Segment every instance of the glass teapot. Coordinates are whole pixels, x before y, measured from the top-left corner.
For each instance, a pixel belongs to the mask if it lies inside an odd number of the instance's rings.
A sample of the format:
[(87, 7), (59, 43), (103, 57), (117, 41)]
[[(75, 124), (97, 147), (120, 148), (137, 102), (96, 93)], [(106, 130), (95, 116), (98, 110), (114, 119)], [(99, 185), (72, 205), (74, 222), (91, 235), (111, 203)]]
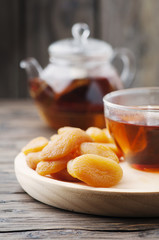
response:
[[(52, 128), (57, 129), (64, 126), (70, 126), (79, 127), (83, 129), (93, 126), (103, 128), (105, 127), (105, 122), (103, 112), (103, 96), (109, 92), (127, 87), (133, 80), (135, 72), (135, 63), (133, 54), (127, 49), (123, 49), (113, 50), (111, 46), (105, 42), (100, 40), (89, 38), (90, 31), (88, 25), (84, 23), (76, 23), (72, 28), (72, 32), (73, 38), (58, 41), (50, 45), (48, 49), (50, 58), (49, 63), (44, 70), (33, 57), (21, 61), (20, 66), (26, 69), (28, 76), (29, 89), (31, 97), (34, 99), (37, 106), (42, 117)], [(112, 62), (117, 56), (123, 61), (123, 69), (120, 75), (120, 77), (112, 63)]]

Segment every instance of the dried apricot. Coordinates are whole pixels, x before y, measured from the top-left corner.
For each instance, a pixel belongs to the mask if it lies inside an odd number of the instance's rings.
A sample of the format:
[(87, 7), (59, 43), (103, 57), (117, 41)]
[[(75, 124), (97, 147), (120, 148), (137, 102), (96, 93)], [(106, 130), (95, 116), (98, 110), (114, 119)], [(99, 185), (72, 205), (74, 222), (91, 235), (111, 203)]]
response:
[(114, 143), (114, 141), (110, 134), (108, 129), (106, 128), (105, 128), (102, 130), (105, 134), (105, 138), (106, 136), (105, 141), (108, 143)]
[(81, 143), (84, 142), (90, 142), (92, 141), (91, 137), (86, 134), (85, 131), (82, 130), (77, 128), (69, 128), (69, 130), (67, 130), (55, 136), (52, 141), (50, 141), (48, 145), (42, 150), (41, 155), (42, 160), (47, 161), (51, 160), (55, 160), (60, 159), (66, 156), (70, 153), (77, 152), (77, 156), (78, 154), (78, 149)]
[(110, 148), (118, 157), (119, 158), (123, 156), (123, 154), (120, 149), (115, 145), (117, 144), (111, 143), (105, 143), (104, 145)]
[(51, 141), (56, 138), (58, 134), (53, 134), (50, 138)]
[(26, 155), (31, 152), (37, 152), (42, 150), (48, 143), (48, 139), (47, 139), (44, 137), (38, 137), (36, 138), (35, 138), (28, 143), (22, 150), (22, 152)]
[(28, 166), (34, 170), (36, 169), (37, 164), (41, 161), (40, 154), (42, 152), (31, 152), (33, 153), (28, 153), (26, 157), (26, 161)]
[(93, 141), (101, 143), (105, 142), (103, 143), (107, 142), (107, 138), (104, 131), (96, 127), (91, 127), (87, 129), (86, 132), (93, 140)]
[(78, 130), (84, 131), (79, 128), (71, 127), (67, 126), (65, 127), (59, 128), (58, 130), (58, 134), (62, 134), (63, 132), (68, 131), (75, 129), (80, 129)]
[(66, 168), (56, 173), (50, 175), (53, 177), (53, 178), (58, 180), (72, 182), (78, 182), (79, 180), (79, 179), (72, 177), (68, 172)]
[(81, 154), (94, 154), (105, 157), (110, 158), (118, 163), (119, 161), (118, 157), (117, 156), (110, 148), (111, 147), (109, 147), (102, 143), (97, 143), (85, 142), (81, 144), (80, 148)]
[(75, 158), (75, 159), (68, 162), (67, 167), (69, 174), (76, 178), (77, 178), (82, 181), (91, 186), (98, 187), (110, 187), (117, 184), (121, 179), (123, 175), (123, 173), (122, 169), (119, 164), (114, 161), (114, 160), (96, 155), (92, 154), (86, 154)]
[(55, 173), (62, 170), (63, 169), (65, 169), (67, 165), (67, 161), (65, 160), (59, 160), (57, 161), (42, 161), (37, 164), (36, 171), (37, 173), (44, 176), (45, 175), (47, 175)]

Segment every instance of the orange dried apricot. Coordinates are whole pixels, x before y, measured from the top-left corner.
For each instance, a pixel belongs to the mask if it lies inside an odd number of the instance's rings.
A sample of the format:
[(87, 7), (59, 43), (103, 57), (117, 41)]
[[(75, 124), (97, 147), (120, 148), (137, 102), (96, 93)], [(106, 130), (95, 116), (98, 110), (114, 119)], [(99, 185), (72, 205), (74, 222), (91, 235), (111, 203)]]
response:
[(52, 174), (62, 170), (63, 169), (65, 169), (67, 165), (67, 161), (65, 160), (59, 160), (57, 161), (41, 161), (37, 164), (36, 171), (39, 174), (43, 176)]
[(91, 137), (86, 134), (85, 131), (82, 130), (77, 128), (69, 128), (69, 130), (67, 130), (55, 136), (52, 141), (50, 141), (46, 147), (42, 150), (41, 155), (42, 160), (47, 161), (52, 160), (56, 160), (62, 158), (66, 156), (70, 153), (77, 152), (78, 155), (78, 149), (81, 143), (84, 142), (90, 142), (92, 141)]
[(108, 129), (106, 128), (105, 128), (102, 130), (105, 134), (105, 138), (106, 136), (105, 141), (108, 143), (114, 143), (114, 141), (110, 134)]
[(56, 138), (58, 134), (53, 134), (50, 138), (51, 141)]
[(28, 166), (34, 170), (35, 170), (37, 165), (41, 160), (40, 156), (40, 152), (31, 152), (33, 153), (28, 153), (26, 157), (26, 161)]
[(104, 143), (114, 143), (114, 141), (109, 132), (107, 128), (102, 129), (95, 127), (91, 127), (87, 129), (86, 132), (88, 135), (92, 137), (92, 138), (95, 142)]
[[(75, 128), (75, 127), (69, 127), (70, 126), (62, 127), (58, 129), (57, 133), (58, 132), (58, 134), (62, 134), (63, 132), (65, 132), (65, 131), (69, 131), (74, 129), (78, 129), (81, 130), (80, 128)], [(82, 130), (82, 131), (84, 131)]]
[(105, 137), (106, 139), (105, 134), (101, 129), (100, 129), (96, 127), (89, 127), (86, 131), (86, 133), (94, 140), (92, 141), (99, 142), (105, 142)]
[(105, 157), (110, 158), (118, 163), (119, 161), (118, 157), (117, 156), (110, 148), (111, 147), (109, 147), (102, 143), (97, 143), (85, 142), (80, 145), (80, 150), (81, 154), (94, 154)]
[(72, 177), (68, 172), (66, 168), (56, 173), (50, 175), (53, 177), (53, 178), (58, 180), (72, 182), (78, 182), (79, 180), (79, 179)]
[(119, 158), (123, 156), (123, 155), (121, 151), (116, 145), (117, 144), (111, 143), (104, 143), (104, 145), (110, 148), (118, 157)]
[(122, 169), (119, 164), (114, 161), (114, 160), (96, 155), (92, 154), (86, 154), (73, 159), (75, 160), (70, 160), (67, 165), (67, 169), (70, 175), (82, 181), (91, 186), (98, 187), (110, 187), (116, 185), (121, 179), (123, 175), (123, 173)]
[(42, 150), (48, 143), (48, 139), (47, 139), (44, 137), (38, 137), (36, 138), (35, 138), (28, 143), (22, 150), (22, 152), (26, 155), (31, 152), (37, 152)]

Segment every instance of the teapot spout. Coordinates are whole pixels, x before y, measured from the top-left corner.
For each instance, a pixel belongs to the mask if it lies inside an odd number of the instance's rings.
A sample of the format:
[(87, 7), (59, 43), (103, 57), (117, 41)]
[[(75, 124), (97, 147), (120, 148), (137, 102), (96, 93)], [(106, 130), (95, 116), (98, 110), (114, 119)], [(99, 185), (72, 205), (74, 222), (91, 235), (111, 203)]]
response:
[(36, 59), (32, 58), (28, 58), (26, 59), (21, 61), (20, 63), (20, 67), (26, 70), (27, 76), (28, 74), (28, 79), (37, 78), (35, 77), (40, 77), (42, 71), (42, 67), (39, 64)]

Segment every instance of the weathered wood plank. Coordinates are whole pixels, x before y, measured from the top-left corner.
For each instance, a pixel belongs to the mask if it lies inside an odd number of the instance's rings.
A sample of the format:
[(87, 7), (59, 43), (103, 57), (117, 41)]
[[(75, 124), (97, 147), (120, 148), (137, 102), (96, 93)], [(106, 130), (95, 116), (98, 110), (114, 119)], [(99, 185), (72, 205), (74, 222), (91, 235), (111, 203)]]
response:
[(87, 22), (90, 26), (92, 33), (94, 30), (94, 4), (93, 6), (94, 1), (90, 0), (84, 1), (86, 0), (67, 0), (63, 1), (53, 0), (55, 1), (48, 0), (42, 1), (33, 0), (31, 1), (26, 1), (26, 5), (27, 37), (26, 42), (27, 56), (34, 56), (44, 67), (48, 62), (49, 58), (48, 57), (48, 52), (47, 50), (49, 45), (55, 41), (60, 40), (64, 38), (68, 38), (72, 37), (71, 32), (71, 28), (74, 23), (79, 22)]
[(144, 232), (143, 231), (133, 232), (114, 232), (104, 231), (100, 232), (82, 230), (68, 229), (60, 229), (56, 230), (55, 229), (51, 230), (42, 230), (30, 231), (18, 232), (6, 233), (0, 234), (0, 239), (2, 240), (6, 238), (7, 240), (11, 240), (36, 239), (43, 239), (47, 240), (54, 239), (63, 239), (67, 240), (74, 239), (72, 240), (79, 239), (102, 239), (100, 240), (109, 239), (119, 239), (117, 240), (124, 239), (132, 239), (137, 240), (142, 238), (147, 239), (157, 239), (159, 238), (159, 234), (157, 230), (153, 231), (155, 230), (150, 231), (148, 230)]
[(0, 97), (13, 97), (17, 96), (18, 86), (18, 80), (17, 64), (18, 42), (18, 38), (19, 34), (18, 29), (18, 0), (13, 1), (1, 1), (0, 14), (0, 36), (1, 34), (0, 43), (0, 50), (1, 54), (0, 67), (0, 82), (1, 86), (0, 89)]
[[(33, 102), (31, 101), (27, 103), (27, 101), (22, 100), (20, 101), (15, 101), (11, 102), (3, 101), (0, 102), (0, 133), (1, 131), (0, 138), (0, 139), (4, 145), (4, 140), (8, 142), (9, 141), (13, 143), (11, 144), (17, 143), (19, 142), (21, 146), (30, 139), (31, 139), (40, 135), (38, 134), (42, 134), (44, 136), (49, 137), (54, 133), (53, 129), (48, 128), (44, 122), (42, 121), (38, 115), (37, 110)], [(17, 141), (13, 141), (13, 139), (15, 140)], [(21, 141), (23, 141), (22, 145)]]
[[(24, 231), (33, 230), (61, 229), (61, 228), (66, 230), (68, 229), (96, 231), (119, 231), (123, 232), (128, 231), (151, 231), (152, 229), (157, 230), (159, 227), (159, 219), (155, 218), (141, 218), (137, 219), (125, 218), (111, 218), (94, 216), (75, 213), (69, 212), (52, 207), (46, 205), (38, 202), (34, 200), (30, 197), (24, 193), (15, 194), (13, 193), (8, 195), (6, 199), (1, 201), (0, 232)], [(5, 198), (5, 195), (2, 194), (2, 197)], [(25, 223), (21, 220), (24, 219)]]
[(137, 72), (135, 80), (132, 86), (159, 86), (158, 78), (159, 74), (158, 64), (159, 60), (158, 51), (155, 50), (159, 48), (158, 34), (159, 36), (158, 20), (159, 0), (133, 0), (135, 1), (129, 0), (100, 0), (100, 12), (99, 16), (100, 20), (100, 37), (104, 40), (112, 44), (114, 48), (125, 47), (131, 49), (134, 53), (136, 58), (137, 64)]

